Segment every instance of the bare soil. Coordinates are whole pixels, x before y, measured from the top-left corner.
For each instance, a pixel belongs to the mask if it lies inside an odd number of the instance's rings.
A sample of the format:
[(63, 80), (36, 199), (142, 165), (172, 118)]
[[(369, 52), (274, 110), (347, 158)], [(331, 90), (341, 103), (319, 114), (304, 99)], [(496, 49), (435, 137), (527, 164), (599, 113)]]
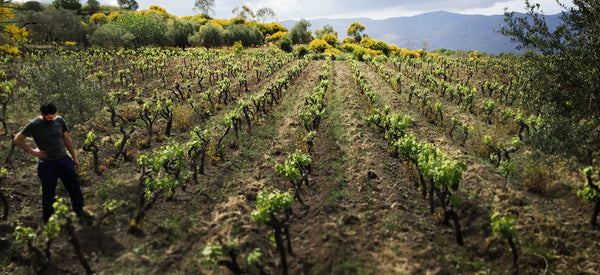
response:
[[(451, 156), (462, 159), (468, 166), (459, 190), (461, 203), (458, 211), (466, 245), (460, 247), (455, 241), (453, 227), (441, 223), (440, 208), (430, 213), (428, 203), (415, 185), (417, 173), (413, 166), (390, 152), (390, 147), (379, 132), (364, 121), (371, 111), (354, 80), (348, 62), (335, 60), (329, 79), (332, 84), (326, 95), (326, 110), (316, 138), (309, 184), (302, 192), (306, 207), (294, 202), (290, 230), (293, 254), (288, 256), (289, 274), (511, 274), (513, 257), (508, 244), (491, 235), (490, 216), (494, 209), (513, 214), (517, 222), (520, 274), (598, 274), (600, 267), (596, 259), (600, 252), (600, 232), (589, 227), (590, 206), (576, 197), (577, 173), (572, 171), (573, 178), (557, 178), (551, 184), (560, 195), (548, 196), (529, 192), (520, 185), (500, 176), (494, 167), (432, 125), (398, 94), (370, 67), (359, 64), (377, 93), (381, 105), (389, 105), (397, 112), (409, 112), (415, 122), (411, 129), (418, 138), (438, 145)], [(130, 205), (95, 227), (78, 226), (77, 236), (94, 271), (101, 274), (228, 274), (226, 267), (209, 268), (202, 264), (202, 252), (208, 244), (237, 240), (238, 261), (250, 274), (259, 274), (259, 267), (247, 265), (244, 258), (257, 247), (262, 252), (261, 265), (267, 274), (282, 274), (278, 251), (270, 239), (271, 229), (254, 225), (250, 218), (258, 192), (267, 187), (287, 190), (291, 188), (284, 178), (275, 174), (274, 165), (281, 162), (297, 148), (302, 149), (304, 129), (297, 113), (318, 82), (323, 60), (312, 60), (301, 76), (293, 81), (271, 113), (259, 119), (250, 131), (246, 131), (237, 139), (229, 138), (222, 159), (209, 162), (199, 185), (177, 191), (173, 200), (160, 199), (148, 213), (139, 235), (128, 234), (129, 220), (135, 208)], [(13, 243), (11, 234), (18, 223), (41, 229), (39, 214), (40, 195), (35, 172), (35, 162), (21, 151), (16, 151), (12, 165), (21, 169), (22, 178), (8, 180), (2, 187), (13, 209), (26, 214), (0, 223), (0, 248), (4, 261), (2, 274), (30, 274), (29, 256), (24, 246)], [(135, 202), (140, 169), (133, 163), (124, 163), (118, 167), (111, 167), (101, 176), (92, 175), (82, 188), (90, 210), (98, 218), (101, 214), (98, 206), (108, 198)], [(52, 264), (44, 274), (79, 274), (84, 273), (67, 238), (61, 238), (52, 245)], [(251, 89), (258, 90), (265, 83), (251, 83)], [(59, 188), (59, 196), (67, 195)]]

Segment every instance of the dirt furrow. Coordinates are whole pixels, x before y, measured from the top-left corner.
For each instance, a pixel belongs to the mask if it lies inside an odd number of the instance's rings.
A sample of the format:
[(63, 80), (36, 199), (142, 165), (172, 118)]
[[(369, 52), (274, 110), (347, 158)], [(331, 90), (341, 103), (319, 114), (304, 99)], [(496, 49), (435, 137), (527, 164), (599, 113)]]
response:
[[(501, 177), (497, 171), (478, 157), (477, 146), (462, 147), (434, 125), (430, 124), (418, 111), (418, 107), (407, 103), (405, 94), (399, 95), (388, 85), (382, 77), (366, 64), (359, 63), (361, 71), (365, 73), (368, 81), (377, 93), (379, 108), (389, 104), (395, 112), (409, 114), (414, 121), (411, 129), (418, 139), (434, 144), (447, 154), (465, 162), (468, 168), (464, 173), (459, 191), (460, 203), (459, 216), (461, 220), (466, 250), (453, 246), (442, 248), (436, 247), (438, 256), (443, 254), (444, 262), (463, 262), (462, 270), (481, 270), (483, 265), (494, 272), (503, 274), (512, 272), (512, 259), (505, 244), (499, 239), (492, 236), (490, 217), (494, 211), (515, 215), (521, 247), (519, 264), (523, 273), (544, 273), (554, 256), (555, 270), (563, 270), (578, 257), (573, 254), (575, 247), (587, 247), (592, 250), (597, 249), (597, 244), (586, 243), (587, 237), (598, 233), (586, 231), (587, 217), (578, 209), (582, 209), (580, 200), (575, 196), (575, 192), (569, 192), (570, 186), (554, 185), (554, 198), (547, 198), (523, 189), (523, 183)], [(559, 210), (570, 217), (570, 221), (548, 215), (548, 211)], [(554, 246), (552, 250), (541, 249), (541, 244)], [(483, 129), (471, 129), (478, 132)], [(483, 125), (478, 122), (473, 125)], [(456, 108), (449, 108), (456, 112)]]
[(428, 213), (425, 201), (414, 186), (413, 171), (387, 152), (388, 146), (380, 135), (366, 125), (363, 118), (367, 115), (368, 106), (359, 92), (347, 63), (335, 61), (330, 78), (333, 84), (330, 92), (326, 95), (327, 105), (322, 127), (318, 134), (315, 149), (313, 183), (315, 188), (313, 203), (300, 222), (305, 225), (300, 232), (302, 245), (308, 252), (302, 260), (304, 271), (317, 274), (330, 273), (410, 273), (434, 270), (439, 264), (428, 253), (434, 250), (435, 241), (438, 237), (452, 239), (452, 231), (436, 226), (433, 216)]
[[(287, 154), (293, 152), (299, 127), (298, 110), (317, 83), (320, 62), (311, 62), (299, 78), (295, 80), (284, 94), (279, 104), (274, 106), (272, 112), (256, 121), (251, 131), (244, 131), (230, 146), (226, 147), (223, 159), (206, 165), (206, 175), (200, 177), (205, 189), (199, 194), (178, 193), (173, 201), (159, 201), (148, 214), (149, 217), (143, 227), (147, 234), (143, 241), (135, 239), (128, 235), (119, 235), (119, 243), (129, 243), (138, 242), (144, 245), (127, 245), (132, 250), (122, 253), (117, 262), (126, 262), (131, 266), (131, 270), (143, 271), (149, 259), (158, 263), (152, 273), (175, 272), (207, 273), (206, 269), (198, 265), (201, 253), (207, 244), (226, 243), (237, 239), (239, 246), (235, 252), (246, 256), (256, 248), (260, 248), (263, 254), (262, 262), (270, 273), (277, 273), (277, 260), (279, 256), (269, 240), (270, 230), (266, 227), (258, 228), (250, 219), (258, 191), (267, 186), (281, 186), (282, 179), (275, 175), (273, 167), (275, 163), (283, 163)], [(223, 266), (214, 270), (218, 275), (228, 271)], [(137, 255), (145, 255), (142, 259)]]

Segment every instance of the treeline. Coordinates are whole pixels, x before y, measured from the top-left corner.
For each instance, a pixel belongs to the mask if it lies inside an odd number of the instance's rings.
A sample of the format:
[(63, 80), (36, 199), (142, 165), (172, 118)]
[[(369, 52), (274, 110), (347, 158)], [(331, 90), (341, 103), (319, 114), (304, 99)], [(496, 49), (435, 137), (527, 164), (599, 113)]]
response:
[(354, 59), (363, 60), (365, 56), (383, 56), (422, 57), (429, 54), (423, 50), (414, 50), (400, 49), (383, 41), (376, 41), (365, 34), (365, 26), (357, 22), (351, 23), (346, 32), (348, 36), (341, 40), (330, 25), (314, 32), (309, 31), (311, 24), (303, 19), (289, 30), (278, 23), (269, 23), (263, 18), (258, 18), (246, 5), (236, 17), (228, 20), (211, 18), (208, 14), (180, 17), (170, 14), (163, 8), (157, 5), (150, 6), (148, 10), (134, 11), (137, 7), (120, 6), (122, 7), (90, 5), (96, 1), (88, 1), (88, 5), (71, 6), (59, 1), (51, 5), (44, 5), (36, 1), (30, 1), (22, 4), (10, 4), (15, 16), (10, 20), (20, 28), (26, 28), (28, 34), (27, 41), (20, 43), (19, 48), (26, 49), (32, 45), (98, 46), (108, 48), (135, 48), (148, 46), (185, 48), (192, 47), (216, 48), (226, 46), (232, 46), (237, 43), (245, 47), (268, 45), (289, 52), (295, 51), (300, 56), (310, 53), (329, 55), (333, 58), (349, 56)]
[(200, 15), (180, 17), (170, 14), (163, 8), (157, 5), (153, 5), (147, 10), (135, 11), (113, 7), (101, 6), (96, 13), (91, 13), (87, 5), (77, 10), (40, 4), (34, 0), (20, 5), (14, 5), (16, 10), (15, 15), (12, 21), (21, 26), (25, 26), (29, 32), (28, 43), (39, 45), (55, 43), (61, 45), (74, 45), (112, 47), (168, 46), (177, 47), (211, 47), (230, 46), (239, 40), (245, 47), (265, 44), (265, 39), (278, 32), (287, 30), (278, 23), (258, 23), (238, 18), (227, 20), (213, 19), (206, 15)]

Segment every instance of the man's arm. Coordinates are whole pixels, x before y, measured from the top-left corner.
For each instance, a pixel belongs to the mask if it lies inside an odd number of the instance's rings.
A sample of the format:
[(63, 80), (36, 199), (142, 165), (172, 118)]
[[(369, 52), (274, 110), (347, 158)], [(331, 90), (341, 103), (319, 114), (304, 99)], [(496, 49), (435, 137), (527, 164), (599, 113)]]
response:
[(76, 150), (75, 149), (71, 139), (67, 131), (66, 131), (64, 132), (63, 133), (63, 137), (65, 146), (71, 155), (72, 158), (76, 168), (79, 168), (79, 162)]
[(44, 151), (39, 150), (39, 148), (31, 148), (28, 144), (27, 146), (26, 139), (27, 137), (20, 132), (14, 137), (13, 141), (14, 143), (27, 152), (36, 157), (43, 159), (47, 157), (47, 153)]

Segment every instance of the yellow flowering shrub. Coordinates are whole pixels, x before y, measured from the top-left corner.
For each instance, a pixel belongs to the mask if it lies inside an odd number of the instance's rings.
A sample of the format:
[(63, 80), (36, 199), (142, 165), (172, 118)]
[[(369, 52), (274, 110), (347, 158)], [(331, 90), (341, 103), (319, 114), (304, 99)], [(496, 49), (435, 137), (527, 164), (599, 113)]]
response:
[(206, 24), (212, 26), (217, 27), (222, 29), (225, 27), (217, 22), (214, 21), (216, 20), (212, 20)]
[(77, 45), (77, 42), (71, 41), (66, 41), (65, 44), (67, 46), (73, 46)]
[(354, 39), (350, 38), (351, 37), (347, 37), (342, 40), (342, 44), (353, 44), (355, 43)]
[[(29, 34), (25, 27), (18, 28), (15, 24), (4, 25), (3, 34), (4, 38), (0, 39), (0, 43), (4, 43), (0, 47), (0, 54), (16, 55), (20, 55), (19, 49), (13, 44), (20, 42), (27, 42), (27, 38)], [(0, 23), (4, 23), (5, 20), (11, 20), (14, 16), (14, 10), (9, 2), (1, 1), (0, 4)]]
[(429, 53), (428, 51), (427, 56), (433, 57), (431, 58), (437, 59), (441, 56), (440, 55), (439, 53)]
[(187, 16), (181, 17), (182, 19), (191, 21), (196, 23), (200, 25), (205, 25), (209, 20), (203, 16), (201, 15), (195, 15), (193, 16)]
[(345, 43), (343, 44), (342, 45), (342, 50), (345, 52), (353, 52), (356, 48), (360, 47), (358, 45), (350, 43)]
[(329, 53), (335, 55), (333, 56), (337, 56), (343, 53), (338, 49), (330, 47), (330, 48), (327, 49), (323, 52), (325, 53)]
[(2, 45), (0, 45), (0, 52), (4, 54), (14, 55), (18, 55), (20, 53), (17, 47), (16, 47), (6, 44)]
[(266, 38), (267, 41), (277, 41), (279, 40), (288, 34), (288, 32), (283, 31), (279, 31), (271, 35), (267, 35)]
[(99, 23), (104, 22), (108, 19), (106, 15), (103, 13), (94, 13), (90, 18), (90, 22)]
[(146, 15), (155, 14), (160, 16), (166, 19), (172, 18), (173, 19), (177, 18), (177, 17), (168, 13), (165, 9), (160, 6), (156, 5), (151, 5), (148, 10), (142, 10), (137, 13), (140, 15)]
[(149, 8), (149, 10), (152, 10), (161, 12), (165, 12), (165, 13), (167, 12), (166, 9), (165, 9), (158, 5), (151, 5)]
[(13, 24), (14, 25), (9, 25), (5, 26), (4, 31), (4, 36), (8, 38), (14, 43), (18, 41), (27, 41), (28, 32), (25, 27), (18, 28), (17, 26)]
[(326, 41), (329, 45), (334, 46), (338, 44), (338, 37), (334, 34), (330, 33), (327, 33), (322, 36), (322, 39)]
[(363, 47), (366, 48), (371, 48), (375, 41), (373, 38), (366, 36), (364, 37), (363, 37), (359, 44)]
[(210, 23), (214, 24), (212, 25), (217, 25), (221, 27), (221, 28), (225, 27), (229, 24), (229, 20), (223, 19), (214, 19), (210, 20)]
[(395, 45), (390, 45), (390, 54), (388, 55), (393, 56), (399, 56), (400, 52), (400, 49)]
[(270, 51), (275, 54), (280, 52), (280, 51), (279, 47), (272, 42), (269, 42), (268, 44), (269, 48), (269, 52)]
[(423, 57), (425, 53), (424, 50), (420, 49), (421, 50), (410, 50), (403, 48), (402, 48), (399, 53), (399, 57), (400, 56), (404, 58), (419, 58)]
[(114, 21), (118, 19), (120, 16), (120, 14), (116, 12), (111, 12), (108, 17), (110, 21)]
[(319, 39), (314, 39), (314, 40), (310, 42), (309, 46), (311, 50), (315, 52), (320, 53), (324, 52), (326, 49), (330, 48), (330, 46), (325, 40)]

